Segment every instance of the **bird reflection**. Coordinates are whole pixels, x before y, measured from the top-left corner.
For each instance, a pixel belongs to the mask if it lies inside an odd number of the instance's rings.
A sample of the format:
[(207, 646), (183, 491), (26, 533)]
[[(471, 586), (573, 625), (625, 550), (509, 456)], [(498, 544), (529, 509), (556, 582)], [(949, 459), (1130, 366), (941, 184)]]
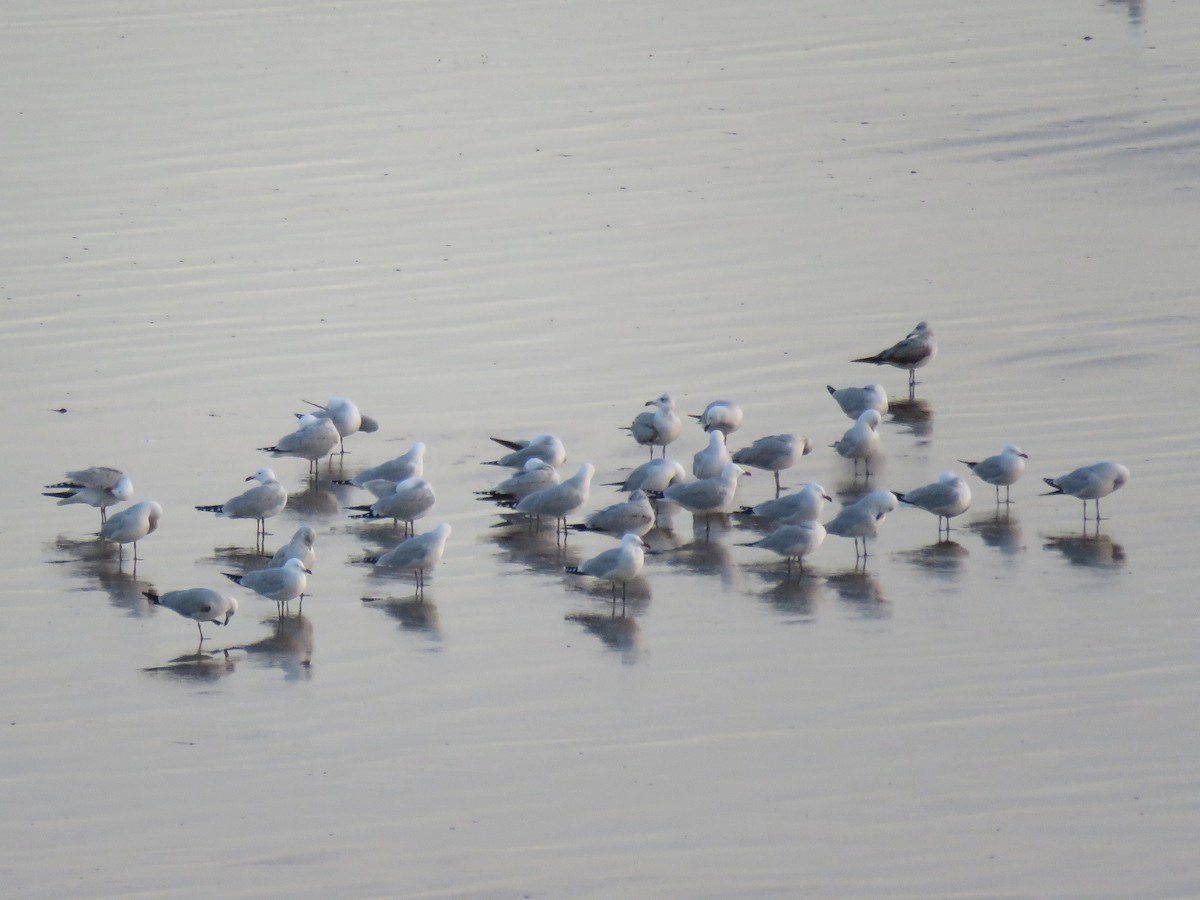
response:
[(48, 547), (67, 558), (51, 560), (55, 563), (68, 565), (73, 576), (82, 580), (92, 581), (107, 593), (111, 604), (136, 616), (143, 617), (149, 615), (151, 605), (143, 595), (145, 591), (151, 590), (154, 586), (149, 582), (138, 578), (132, 570), (122, 566), (111, 544), (97, 540), (76, 540), (61, 535)]
[(305, 491), (290, 494), (283, 515), (309, 525), (313, 518), (335, 518), (339, 516), (340, 508), (337, 494), (332, 490), (310, 483)]
[(564, 578), (574, 592), (586, 594), (611, 605), (612, 610), (624, 614), (643, 613), (648, 608), (652, 595), (650, 585), (646, 578), (640, 575), (624, 583), (624, 596), (617, 596), (613, 591), (610, 583), (602, 579), (586, 579), (568, 575)]
[(891, 607), (884, 596), (877, 578), (863, 570), (856, 570), (826, 576), (826, 584), (837, 593), (839, 600), (860, 608), (868, 618), (883, 618), (891, 615)]
[(1024, 550), (1023, 537), (1019, 521), (1007, 512), (998, 510), (994, 516), (969, 522), (965, 525), (965, 529), (979, 535), (987, 546), (995, 549), (1006, 555), (1014, 555)]
[(728, 587), (733, 584), (735, 568), (729, 548), (715, 540), (704, 541), (702, 537), (692, 542), (681, 545), (672, 550), (667, 550), (655, 554), (655, 558), (674, 568), (684, 569), (693, 574), (704, 576), (716, 575), (720, 577), (722, 584)]
[(263, 618), (261, 623), (271, 627), (272, 635), (253, 643), (229, 648), (243, 651), (262, 666), (281, 668), (287, 681), (311, 678), (311, 660), (314, 649), (313, 626), (309, 619), (301, 615), (280, 615)]
[(894, 400), (889, 401), (889, 414), (892, 421), (906, 428), (912, 434), (917, 437), (930, 437), (933, 432), (933, 421), (934, 415), (932, 407), (927, 401), (919, 398)]
[(938, 575), (953, 577), (960, 574), (962, 565), (969, 555), (968, 549), (950, 538), (923, 547), (919, 547), (899, 554), (914, 565)]
[(579, 613), (568, 614), (564, 620), (579, 623), (590, 633), (596, 636), (610, 649), (621, 654), (623, 664), (633, 664), (639, 660), (641, 653), (641, 634), (640, 627), (634, 619), (614, 612), (609, 614)]
[(1097, 534), (1085, 535), (1072, 534), (1054, 535), (1048, 537), (1042, 549), (1057, 551), (1063, 554), (1070, 564), (1085, 567), (1116, 570), (1125, 568), (1127, 561), (1126, 553), (1122, 545), (1115, 543), (1107, 535)]
[(227, 650), (208, 652), (198, 651), (182, 655), (171, 660), (161, 666), (149, 667), (141, 670), (149, 674), (158, 675), (178, 680), (211, 684), (231, 674), (235, 671), (236, 662)]
[(768, 589), (756, 595), (779, 613), (794, 621), (808, 622), (815, 620), (815, 611), (824, 594), (824, 579), (811, 573), (781, 572), (778, 565), (761, 564), (745, 567), (751, 574), (773, 585)]
[(1140, 25), (1144, 22), (1145, 8), (1144, 0), (1107, 0), (1110, 6), (1127, 7), (1129, 21), (1131, 25)]
[(560, 576), (564, 568), (581, 564), (585, 557), (574, 547), (557, 540), (552, 522), (548, 527), (532, 531), (523, 526), (492, 531), (489, 536), (500, 551), (500, 559), (504, 562), (518, 565), (536, 573)]
[(397, 620), (401, 629), (425, 634), (432, 640), (442, 641), (442, 633), (438, 609), (435, 604), (420, 597), (399, 598), (389, 597), (385, 598), (363, 597), (362, 602), (383, 611)]

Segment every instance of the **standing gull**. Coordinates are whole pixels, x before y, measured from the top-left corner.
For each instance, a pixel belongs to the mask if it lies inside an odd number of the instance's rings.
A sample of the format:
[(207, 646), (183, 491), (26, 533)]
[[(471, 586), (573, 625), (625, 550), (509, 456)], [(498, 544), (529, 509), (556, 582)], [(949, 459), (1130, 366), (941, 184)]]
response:
[(142, 501), (124, 509), (110, 517), (102, 525), (99, 533), (101, 538), (122, 545), (129, 543), (133, 545), (133, 557), (135, 565), (138, 559), (137, 552), (137, 542), (156, 530), (162, 513), (162, 507), (155, 501)]
[(556, 468), (564, 462), (566, 457), (565, 447), (560, 439), (550, 433), (542, 433), (528, 440), (511, 440), (494, 437), (490, 439), (512, 451), (496, 460), (486, 461), (482, 464), (521, 469), (529, 459), (541, 459)]
[(808, 437), (789, 434), (778, 434), (759, 438), (749, 446), (738, 450), (732, 456), (732, 461), (738, 464), (774, 472), (776, 496), (781, 492), (779, 472), (792, 467), (803, 456), (812, 452), (812, 444)]
[(672, 442), (679, 436), (683, 424), (676, 414), (674, 401), (669, 393), (664, 393), (655, 399), (647, 401), (645, 405), (656, 407), (653, 412), (643, 412), (637, 415), (628, 429), (638, 444), (649, 447), (653, 459), (655, 446), (661, 446), (664, 459), (666, 454), (666, 445)]
[(566, 567), (565, 572), (569, 574), (591, 576), (610, 581), (612, 588), (612, 597), (615, 604), (617, 583), (621, 583), (623, 603), (626, 598), (627, 583), (637, 577), (643, 568), (645, 544), (637, 534), (630, 532), (623, 536), (619, 547), (608, 549), (579, 565)]
[(732, 460), (726, 445), (726, 434), (717, 428), (708, 432), (709, 441), (705, 448), (694, 455), (692, 468), (694, 476), (699, 479), (712, 477), (720, 473), (726, 464)]
[(351, 485), (363, 487), (372, 480), (383, 479), (395, 482), (411, 477), (421, 477), (423, 473), (423, 458), (426, 447), (422, 441), (416, 441), (408, 451), (401, 455), (372, 467), (363, 470), (348, 480), (335, 480), (334, 484)]
[(298, 597), (302, 599), (307, 586), (307, 577), (311, 572), (300, 559), (292, 558), (281, 566), (259, 569), (242, 574), (222, 573), (233, 582), (277, 603), (281, 614), (286, 603)]
[(262, 549), (266, 537), (265, 520), (278, 514), (285, 508), (288, 498), (286, 491), (270, 468), (261, 467), (253, 474), (247, 477), (245, 481), (258, 480), (259, 484), (219, 505), (204, 505), (195, 507), (198, 511), (212, 512), (224, 517), (250, 519), (256, 519), (256, 549)]
[(212, 622), (217, 625), (228, 625), (230, 619), (239, 609), (235, 598), (224, 596), (214, 590), (204, 587), (170, 591), (160, 595), (153, 588), (142, 593), (153, 604), (167, 608), (186, 618), (196, 621), (201, 643), (205, 640), (201, 622)]
[(1015, 444), (1007, 444), (998, 455), (991, 456), (977, 462), (958, 460), (968, 466), (973, 473), (987, 483), (995, 486), (996, 504), (1000, 505), (999, 486), (1006, 486), (1005, 504), (1010, 503), (1010, 487), (1022, 476), (1028, 456)]
[(953, 472), (948, 471), (942, 473), (937, 481), (905, 493), (897, 492), (896, 497), (902, 503), (919, 508), (938, 516), (939, 539), (941, 535), (942, 520), (944, 519), (947, 537), (950, 529), (950, 519), (963, 513), (971, 506), (971, 492), (966, 482)]
[(922, 321), (902, 340), (890, 347), (872, 356), (852, 360), (852, 362), (872, 363), (878, 365), (886, 364), (894, 367), (909, 370), (909, 392), (911, 400), (915, 389), (915, 370), (928, 364), (937, 353), (937, 342), (934, 334), (927, 322)]
[(341, 439), (333, 421), (328, 418), (320, 418), (314, 415), (305, 415), (300, 420), (296, 430), (282, 437), (272, 446), (257, 448), (261, 451), (270, 452), (273, 457), (292, 456), (307, 459), (310, 464), (310, 471), (315, 479), (319, 474), (319, 460), (330, 454)]
[(565, 518), (583, 507), (589, 497), (590, 483), (595, 468), (589, 463), (584, 463), (579, 468), (575, 475), (557, 485), (553, 485), (531, 493), (517, 503), (514, 509), (529, 516), (537, 523), (542, 516), (554, 517), (556, 521), (556, 535), (561, 529), (565, 537), (566, 526)]
[(854, 475), (858, 476), (858, 460), (864, 460), (866, 475), (870, 476), (870, 459), (878, 453), (880, 440), (877, 430), (882, 418), (877, 410), (867, 409), (859, 415), (854, 425), (844, 433), (841, 439), (831, 445), (839, 455), (854, 462)]
[(801, 523), (785, 524), (757, 541), (740, 544), (744, 546), (765, 549), (784, 557), (787, 562), (787, 570), (790, 576), (792, 569), (792, 560), (796, 558), (800, 572), (803, 572), (803, 558), (818, 549), (824, 540), (826, 532), (825, 527), (815, 520)]
[(543, 460), (534, 458), (527, 461), (521, 471), (498, 484), (492, 489), (475, 492), (483, 500), (517, 502), (535, 491), (560, 483), (561, 477), (558, 470)]
[(672, 484), (685, 482), (687, 473), (678, 461), (660, 458), (643, 463), (632, 470), (623, 482), (606, 483), (606, 486), (616, 486), (623, 491), (643, 490), (649, 493), (661, 493)]
[(417, 593), (423, 595), (426, 571), (435, 567), (442, 557), (447, 540), (451, 532), (451, 526), (447, 523), (441, 523), (430, 531), (407, 539), (396, 547), (373, 560), (376, 569), (395, 569), (411, 571), (415, 574)]
[(305, 415), (328, 419), (333, 423), (338, 433), (338, 442), (341, 454), (345, 454), (344, 445), (344, 438), (359, 432), (370, 433), (377, 431), (379, 427), (378, 422), (369, 416), (362, 414), (358, 407), (351, 400), (341, 397), (332, 397), (325, 406), (308, 401), (301, 401), (319, 409), (317, 413), (297, 414), (301, 419)]
[(367, 519), (392, 518), (394, 524), (404, 522), (406, 536), (412, 528), (414, 521), (424, 516), (437, 500), (431, 482), (423, 478), (408, 478), (394, 484), (392, 492), (382, 496), (371, 505), (348, 507), (362, 514), (351, 517)]
[(43, 495), (58, 498), (58, 505), (83, 503), (100, 509), (102, 525), (107, 519), (106, 507), (131, 499), (133, 492), (132, 481), (120, 470), (109, 467), (91, 467), (87, 469), (67, 472), (65, 481), (47, 485)]
[(635, 533), (640, 536), (645, 534), (653, 525), (655, 518), (654, 509), (646, 493), (640, 489), (632, 492), (627, 500), (603, 508), (588, 515), (582, 524), (570, 526), (575, 530), (597, 531), (615, 534)]
[(818, 483), (806, 483), (796, 492), (762, 502), (752, 507), (746, 505), (740, 509), (741, 513), (753, 515), (776, 522), (797, 523), (818, 519), (826, 502), (833, 500)]
[[(888, 514), (896, 509), (898, 504), (896, 496), (890, 491), (880, 489), (867, 493), (853, 503), (843, 507), (833, 519), (824, 525), (828, 534), (851, 538), (855, 541), (856, 561), (860, 556), (865, 559), (867, 555), (867, 537), (877, 537), (879, 528)], [(862, 539), (862, 551), (860, 555), (858, 541)]]
[(1096, 521), (1100, 521), (1099, 499), (1112, 493), (1128, 482), (1130, 478), (1130, 472), (1124, 465), (1106, 461), (1079, 468), (1061, 477), (1043, 479), (1054, 491), (1044, 493), (1043, 496), (1067, 494), (1082, 500), (1084, 521), (1086, 521), (1087, 500), (1095, 500)]
[(872, 384), (861, 387), (849, 387), (837, 389), (832, 386), (827, 385), (827, 390), (842, 410), (850, 419), (855, 420), (867, 409), (874, 409), (879, 412), (881, 416), (888, 412), (889, 404), (885, 388), (880, 384)]
[(730, 461), (724, 468), (720, 474), (711, 478), (671, 485), (663, 493), (663, 498), (679, 505), (696, 515), (706, 516), (706, 537), (708, 534), (711, 523), (708, 517), (713, 514), (725, 515), (732, 511), (738, 478), (746, 472), (736, 464)]
[(309, 526), (305, 525), (299, 528), (288, 543), (276, 551), (268, 565), (270, 567), (279, 567), (286, 563), (288, 559), (296, 558), (300, 560), (307, 569), (311, 569), (315, 562), (315, 531)]
[(707, 433), (717, 429), (727, 436), (740, 428), (743, 420), (743, 411), (736, 405), (726, 400), (718, 400), (708, 404), (702, 414), (690, 414), (690, 418), (695, 418)]

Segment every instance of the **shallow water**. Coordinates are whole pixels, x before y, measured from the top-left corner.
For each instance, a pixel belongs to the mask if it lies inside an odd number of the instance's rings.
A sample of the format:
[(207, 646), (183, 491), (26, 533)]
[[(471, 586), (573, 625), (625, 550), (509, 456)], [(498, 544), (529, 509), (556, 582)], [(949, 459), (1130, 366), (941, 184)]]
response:
[[(88, 3), (17, 4), (0, 39), (7, 84), (0, 172), (9, 211), (2, 228), (4, 434), (5, 706), (2, 885), (19, 895), (193, 894), (198, 883), (230, 895), (454, 895), (1183, 896), (1197, 893), (1196, 612), (1189, 553), (1197, 491), (1178, 476), (1196, 456), (1188, 406), (1200, 341), (1194, 248), (1200, 18), (1187, 4), (1081, 3), (988, 5), (676, 4), (131, 4), (101, 16)], [(991, 488), (973, 479), (974, 506), (940, 544), (932, 515), (906, 508), (890, 515), (864, 572), (847, 541), (831, 537), (791, 581), (740, 520), (700, 535), (681, 512), (616, 617), (607, 588), (561, 574), (613, 540), (508, 530), (474, 494), (502, 478), (489, 437), (554, 432), (607, 483), (646, 456), (620, 428), (664, 389), (689, 413), (728, 395), (747, 411), (731, 447), (782, 430), (809, 434), (816, 447), (783, 481), (817, 480), (841, 500), (863, 487), (827, 446), (849, 426), (823, 387), (879, 381), (902, 397), (906, 373), (847, 363), (897, 340), (922, 318), (934, 324), (942, 349), (920, 376), (919, 404), (887, 417), (874, 485), (905, 491), (1015, 440), (1032, 457), (1008, 515), (995, 514)], [(234, 495), (304, 403), (351, 395), (383, 428), (347, 440), (346, 476), (423, 440), (439, 503), (419, 529), (448, 520), (455, 532), (421, 604), (407, 578), (380, 579), (355, 560), (394, 543), (392, 530), (345, 517), (364, 492), (306, 480), (303, 460), (273, 461), (293, 496), (267, 545), (310, 523), (319, 533), (311, 594), (288, 620), (219, 575), (253, 564), (251, 527), (192, 510)], [(93, 540), (96, 511), (39, 498), (40, 486), (89, 464), (120, 465), (166, 512), (133, 576)], [(1042, 479), (1103, 458), (1125, 462), (1134, 476), (1085, 536), (1077, 500), (1037, 496)], [(242, 610), (197, 653), (193, 624), (144, 604), (142, 589), (229, 588)], [(690, 426), (668, 452), (688, 465), (704, 436)], [(771, 477), (758, 472), (738, 489), (747, 504), (772, 494)], [(618, 498), (596, 486), (588, 510)]]

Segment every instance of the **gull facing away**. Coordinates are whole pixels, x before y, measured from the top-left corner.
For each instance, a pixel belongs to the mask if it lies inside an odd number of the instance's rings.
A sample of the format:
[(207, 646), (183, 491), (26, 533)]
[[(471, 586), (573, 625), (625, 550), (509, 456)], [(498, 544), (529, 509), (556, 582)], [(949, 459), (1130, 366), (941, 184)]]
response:
[(973, 473), (987, 483), (995, 486), (996, 504), (1000, 505), (999, 486), (1006, 486), (1005, 504), (1011, 503), (1010, 494), (1010, 487), (1022, 476), (1028, 456), (1016, 445), (1010, 443), (1004, 447), (1000, 453), (976, 462), (964, 460), (958, 461), (968, 466)]
[(696, 515), (706, 516), (706, 537), (712, 522), (707, 518), (713, 514), (725, 515), (732, 511), (738, 478), (747, 472), (731, 461), (724, 468), (720, 474), (711, 478), (674, 484), (668, 487), (662, 494), (663, 498), (679, 505)]
[(409, 538), (391, 550), (372, 560), (376, 569), (394, 569), (412, 571), (415, 576), (417, 593), (423, 595), (425, 583), (425, 573), (435, 567), (442, 558), (447, 540), (451, 532), (451, 526), (447, 523), (440, 523), (431, 531)]
[(1087, 500), (1095, 500), (1096, 521), (1100, 521), (1099, 499), (1107, 496), (1126, 484), (1131, 476), (1128, 468), (1118, 463), (1107, 461), (1078, 468), (1063, 476), (1055, 478), (1044, 478), (1045, 483), (1056, 490), (1049, 492), (1044, 492), (1043, 496), (1067, 494), (1083, 501), (1083, 515), (1086, 522)]
[(316, 534), (310, 526), (305, 525), (299, 528), (288, 543), (278, 549), (272, 557), (268, 567), (280, 567), (290, 559), (295, 558), (300, 560), (306, 569), (311, 569), (315, 562), (315, 542)]
[(81, 503), (100, 509), (101, 524), (107, 520), (107, 507), (130, 499), (134, 493), (131, 480), (120, 470), (109, 467), (91, 467), (83, 470), (65, 472), (66, 480), (45, 486), (44, 496), (59, 498), (57, 506)]
[(235, 583), (277, 603), (281, 614), (286, 603), (298, 597), (302, 599), (307, 586), (307, 576), (311, 574), (311, 570), (307, 569), (301, 560), (293, 558), (285, 562), (282, 566), (265, 568), (240, 574), (222, 573)]
[(809, 521), (804, 523), (784, 524), (758, 541), (740, 544), (740, 546), (759, 548), (769, 550), (786, 559), (788, 575), (792, 570), (792, 560), (796, 559), (800, 572), (803, 572), (803, 557), (817, 551), (825, 538), (826, 528), (818, 521)]
[(702, 414), (689, 414), (690, 417), (696, 419), (703, 429), (707, 432), (719, 430), (726, 436), (739, 429), (743, 420), (743, 412), (737, 405), (725, 400), (718, 400), (708, 404)]
[(901, 369), (907, 369), (909, 373), (909, 394), (911, 400), (915, 387), (915, 370), (928, 364), (935, 356), (938, 348), (935, 335), (927, 322), (922, 321), (902, 340), (875, 355), (851, 360), (853, 362), (870, 363), (878, 365), (886, 364)]
[(966, 482), (953, 472), (942, 472), (937, 481), (905, 493), (896, 492), (896, 497), (901, 503), (919, 508), (938, 516), (939, 539), (944, 518), (947, 536), (950, 529), (950, 519), (963, 513), (971, 506), (971, 492)]
[(328, 419), (334, 424), (339, 436), (340, 453), (344, 455), (344, 438), (359, 432), (372, 433), (378, 430), (379, 426), (377, 421), (369, 416), (362, 414), (358, 407), (351, 400), (341, 397), (332, 397), (325, 406), (305, 400), (303, 402), (318, 409), (317, 413), (297, 414), (298, 419), (306, 415)]
[(167, 608), (186, 618), (196, 621), (201, 643), (205, 640), (201, 623), (212, 622), (217, 625), (228, 625), (230, 619), (239, 609), (235, 598), (224, 596), (212, 589), (202, 587), (181, 590), (169, 591), (160, 595), (153, 588), (142, 593), (153, 604)]
[(591, 463), (584, 463), (579, 468), (575, 475), (557, 485), (553, 485), (531, 493), (518, 502), (515, 507), (516, 511), (530, 516), (537, 525), (542, 517), (554, 517), (556, 521), (556, 534), (561, 530), (565, 537), (566, 529), (565, 517), (578, 511), (587, 501), (594, 469)]
[(483, 462), (483, 464), (519, 469), (523, 468), (527, 461), (534, 458), (543, 460), (556, 469), (565, 461), (566, 455), (565, 447), (560, 439), (551, 434), (544, 433), (527, 440), (513, 440), (491, 437), (491, 439), (512, 451), (496, 460)]
[(651, 459), (656, 445), (662, 447), (662, 455), (665, 459), (667, 445), (675, 440), (681, 432), (682, 422), (676, 414), (674, 401), (669, 393), (664, 393), (657, 398), (646, 402), (645, 406), (655, 406), (655, 411), (639, 413), (628, 428), (637, 443), (649, 447)]
[(564, 569), (567, 574), (590, 576), (610, 581), (612, 588), (612, 596), (615, 604), (617, 582), (622, 586), (622, 602), (626, 600), (627, 582), (637, 577), (644, 565), (645, 544), (639, 535), (631, 532), (623, 536), (619, 547), (606, 550), (594, 557), (577, 566), (569, 566)]
[(881, 416), (887, 414), (889, 407), (888, 397), (884, 388), (881, 384), (872, 384), (861, 387), (849, 387), (838, 389), (828, 385), (827, 390), (845, 414), (852, 420), (856, 420), (866, 409), (874, 409), (879, 412)]
[(652, 528), (655, 518), (654, 509), (646, 493), (640, 489), (632, 492), (627, 500), (603, 508), (588, 515), (583, 523), (570, 526), (573, 530), (596, 531), (620, 535), (631, 533), (641, 536)]
[(328, 418), (321, 418), (311, 414), (307, 414), (300, 419), (296, 430), (282, 437), (272, 446), (257, 448), (261, 451), (270, 452), (273, 457), (292, 456), (307, 459), (310, 464), (310, 471), (315, 479), (319, 474), (319, 460), (332, 453), (333, 448), (339, 444), (341, 438), (333, 421)]
[(408, 478), (394, 484), (392, 493), (382, 496), (370, 505), (348, 507), (361, 513), (351, 517), (359, 519), (370, 519), (391, 518), (394, 525), (404, 521), (404, 534), (408, 534), (413, 527), (413, 522), (422, 517), (432, 508), (436, 501), (435, 493), (430, 482), (423, 478)]
[(709, 440), (705, 448), (694, 455), (692, 468), (693, 474), (697, 479), (712, 477), (720, 473), (726, 464), (732, 460), (726, 445), (726, 434), (717, 428), (708, 432)]
[[(896, 509), (898, 505), (897, 496), (890, 491), (881, 489), (867, 493), (853, 503), (843, 507), (831, 521), (825, 524), (827, 534), (851, 538), (855, 541), (856, 559), (867, 557), (867, 537), (877, 537), (879, 528), (888, 514)], [(859, 553), (859, 539), (862, 539), (862, 553)]]
[(426, 447), (422, 441), (416, 441), (409, 450), (397, 457), (361, 471), (348, 480), (334, 480), (335, 484), (363, 487), (372, 480), (382, 479), (395, 482), (412, 477), (421, 477), (423, 473), (423, 459)]
[(816, 520), (821, 514), (827, 501), (832, 502), (831, 498), (820, 484), (810, 482), (805, 484), (794, 493), (768, 500), (753, 506), (744, 506), (740, 508), (741, 513), (753, 515), (776, 522), (793, 524)]
[(776, 496), (779, 496), (781, 490), (779, 472), (792, 467), (803, 456), (812, 452), (812, 445), (809, 437), (789, 434), (778, 434), (759, 438), (748, 447), (740, 449), (732, 454), (732, 461), (737, 464), (774, 472)]
[(224, 504), (195, 506), (198, 511), (211, 512), (227, 518), (256, 519), (256, 549), (262, 549), (265, 541), (265, 520), (279, 514), (285, 508), (288, 498), (286, 490), (277, 480), (273, 471), (266, 467), (261, 467), (253, 474), (246, 477), (246, 481), (257, 480), (259, 484), (228, 500)]
[(528, 460), (519, 472), (488, 490), (474, 492), (481, 500), (517, 502), (535, 491), (560, 483), (561, 477), (558, 470), (543, 460), (535, 458)]
[(102, 539), (122, 545), (120, 552), (123, 554), (123, 545), (129, 543), (133, 545), (133, 557), (135, 565), (138, 559), (136, 543), (157, 529), (162, 513), (162, 507), (155, 501), (142, 501), (124, 509), (110, 517), (102, 524), (99, 534)]
[(839, 455), (854, 462), (854, 476), (858, 476), (858, 463), (860, 459), (864, 461), (866, 476), (870, 476), (870, 459), (877, 454), (880, 446), (880, 439), (877, 428), (881, 421), (880, 413), (872, 408), (861, 413), (853, 426), (844, 433), (841, 439), (831, 445)]
[(617, 486), (621, 490), (630, 492), (641, 489), (651, 494), (664, 492), (670, 485), (685, 482), (686, 473), (682, 465), (676, 461), (660, 458), (643, 463), (632, 470), (623, 482), (606, 483), (606, 486)]

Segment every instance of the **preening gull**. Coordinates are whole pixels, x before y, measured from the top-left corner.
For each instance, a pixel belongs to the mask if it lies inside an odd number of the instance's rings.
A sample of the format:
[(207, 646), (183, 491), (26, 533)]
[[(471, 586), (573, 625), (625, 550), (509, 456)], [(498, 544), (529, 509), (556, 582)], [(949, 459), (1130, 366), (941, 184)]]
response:
[(45, 486), (44, 496), (57, 497), (59, 505), (82, 503), (100, 509), (101, 523), (107, 520), (106, 507), (131, 499), (133, 492), (132, 481), (119, 469), (108, 467), (91, 467), (86, 469), (66, 472), (66, 480)]

